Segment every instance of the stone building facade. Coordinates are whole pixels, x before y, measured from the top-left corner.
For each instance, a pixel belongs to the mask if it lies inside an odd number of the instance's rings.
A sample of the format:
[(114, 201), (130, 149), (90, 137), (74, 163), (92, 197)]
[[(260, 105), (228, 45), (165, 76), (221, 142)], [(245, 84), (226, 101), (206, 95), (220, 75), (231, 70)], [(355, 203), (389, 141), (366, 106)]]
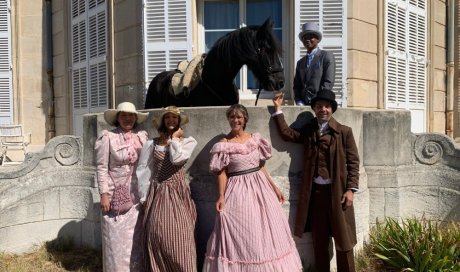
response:
[[(4, 66), (11, 83), (4, 89), (3, 112), (10, 110), (1, 123), (23, 124), (26, 130), (32, 133), (32, 146), (40, 147), (54, 136), (67, 134), (82, 135), (84, 114), (100, 112), (123, 101), (132, 101), (139, 107), (143, 106), (146, 87), (153, 76), (160, 71), (174, 68), (177, 59), (191, 57), (207, 50), (208, 45), (217, 35), (207, 21), (213, 9), (222, 9), (241, 26), (251, 23), (252, 1), (235, 0), (231, 6), (219, 6), (219, 1), (196, 0), (192, 1), (134, 0), (71, 0), (15, 1), (7, 0), (0, 8), (0, 16), (7, 18), (5, 27), (8, 34), (9, 65)], [(292, 81), (296, 60), (306, 53), (297, 37), (301, 23), (310, 20), (317, 21), (325, 36), (320, 45), (334, 52), (338, 65), (335, 90), (342, 107), (371, 110), (378, 109), (407, 109), (412, 113), (412, 131), (417, 132), (439, 132), (454, 138), (460, 137), (458, 76), (459, 28), (458, 10), (460, 5), (458, 0), (352, 0), (348, 1), (300, 0), (266, 0), (265, 6), (255, 7), (264, 17), (271, 14), (284, 49), (283, 61), (285, 65), (286, 92), (292, 96)], [(247, 70), (242, 70), (240, 81), (242, 103), (252, 105), (257, 90), (252, 89)], [(271, 94), (263, 92), (261, 106), (270, 103)], [(236, 5), (238, 13), (233, 14)]]

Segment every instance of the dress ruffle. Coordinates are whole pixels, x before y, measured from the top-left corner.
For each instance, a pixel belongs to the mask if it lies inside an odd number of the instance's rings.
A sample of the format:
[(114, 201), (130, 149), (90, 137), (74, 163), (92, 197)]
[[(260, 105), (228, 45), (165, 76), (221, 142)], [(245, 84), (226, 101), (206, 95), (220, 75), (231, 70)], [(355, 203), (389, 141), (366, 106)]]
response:
[(210, 152), (211, 154), (210, 171), (216, 173), (220, 171), (227, 166), (230, 162), (230, 154), (237, 154), (246, 155), (252, 152), (256, 149), (259, 149), (260, 159), (262, 161), (268, 160), (272, 156), (271, 151), (271, 144), (265, 139), (261, 137), (260, 133), (253, 133), (250, 139), (243, 143), (219, 142), (214, 145)]

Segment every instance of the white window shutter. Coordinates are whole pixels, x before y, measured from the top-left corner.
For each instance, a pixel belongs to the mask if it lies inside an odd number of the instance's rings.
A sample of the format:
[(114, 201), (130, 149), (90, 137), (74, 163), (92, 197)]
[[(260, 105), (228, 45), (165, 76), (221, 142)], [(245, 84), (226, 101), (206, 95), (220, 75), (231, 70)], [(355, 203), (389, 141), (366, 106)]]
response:
[(322, 49), (330, 51), (334, 54), (336, 63), (336, 76), (333, 90), (336, 94), (337, 100), (340, 106), (344, 107), (347, 105), (346, 100), (346, 77), (347, 73), (346, 68), (346, 64), (347, 42), (345, 37), (347, 20), (346, 15), (346, 1), (338, 0), (295, 0), (295, 24), (297, 29), (295, 33), (295, 63), (306, 54), (306, 50), (303, 46), (297, 35), (301, 30), (301, 25), (306, 22), (317, 22), (323, 35), (323, 38), (319, 45)]
[(106, 59), (107, 45), (107, 9), (105, 0), (72, 0), (71, 7), (71, 11), (72, 17), (71, 21), (72, 57), (72, 80), (73, 116), (74, 134), (81, 135), (83, 131), (83, 115), (88, 113), (104, 111), (108, 106), (108, 92), (107, 69)]
[(92, 8), (90, 4), (89, 17), (89, 66), (90, 76), (89, 81), (90, 97), (90, 112), (98, 112), (108, 108), (108, 89), (107, 74), (106, 59), (107, 41), (106, 34), (107, 28), (106, 24), (107, 20), (106, 15), (105, 5), (101, 5), (103, 1), (99, 1), (96, 4), (96, 0), (92, 0), (94, 8)]
[(144, 52), (145, 74), (146, 87), (154, 77), (159, 73), (163, 71), (175, 69), (180, 61), (193, 58), (192, 54), (191, 19), (191, 1), (185, 0), (144, 0)]
[(386, 16), (385, 39), (386, 53), (385, 66), (386, 108), (406, 109), (411, 111), (412, 123), (412, 132), (425, 132), (426, 90), (425, 84), (426, 80), (426, 28), (427, 24), (426, 19), (426, 0), (388, 0), (386, 3)]
[(0, 1), (0, 124), (11, 124), (13, 121), (12, 76), (11, 65), (11, 35), (10, 14), (9, 9), (10, 5), (10, 1), (9, 0), (5, 1)]

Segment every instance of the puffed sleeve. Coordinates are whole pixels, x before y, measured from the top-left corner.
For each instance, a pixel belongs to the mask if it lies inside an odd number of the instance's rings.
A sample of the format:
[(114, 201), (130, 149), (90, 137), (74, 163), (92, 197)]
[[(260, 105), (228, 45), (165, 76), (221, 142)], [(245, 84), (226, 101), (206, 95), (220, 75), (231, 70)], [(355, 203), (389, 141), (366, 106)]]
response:
[(259, 133), (254, 133), (254, 137), (258, 143), (258, 148), (260, 156), (260, 160), (265, 161), (271, 158), (272, 157), (271, 150), (271, 143), (260, 135)]
[(216, 173), (220, 172), (223, 169), (229, 165), (230, 159), (229, 153), (224, 151), (223, 144), (221, 143), (216, 143), (213, 147), (210, 152), (211, 154), (211, 159), (209, 169), (211, 172)]
[(103, 130), (100, 135), (97, 139), (95, 143), (96, 165), (96, 170), (97, 178), (99, 193), (101, 194), (109, 192), (109, 188), (108, 183), (110, 177), (108, 173), (108, 168), (110, 155), (109, 142), (110, 142), (109, 137), (109, 133), (107, 130)]
[(154, 145), (153, 140), (149, 140), (144, 144), (142, 149), (140, 155), (136, 171), (136, 174), (138, 182), (138, 191), (141, 204), (145, 202), (148, 192), (150, 185), (153, 169), (152, 158)]
[(180, 140), (177, 138), (173, 138), (172, 140), (168, 140), (169, 146), (170, 156), (170, 160), (173, 165), (180, 165), (185, 164), (188, 159), (190, 158), (193, 151), (197, 144), (197, 142), (194, 138), (190, 136), (183, 139), (184, 140)]

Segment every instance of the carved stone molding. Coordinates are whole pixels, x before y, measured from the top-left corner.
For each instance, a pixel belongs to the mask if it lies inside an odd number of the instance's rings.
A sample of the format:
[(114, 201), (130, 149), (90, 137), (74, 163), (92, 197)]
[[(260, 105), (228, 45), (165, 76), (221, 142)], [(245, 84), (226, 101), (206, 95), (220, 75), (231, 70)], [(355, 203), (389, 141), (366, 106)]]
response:
[(414, 150), (415, 156), (418, 161), (423, 164), (432, 165), (440, 162), (446, 156), (452, 156), (455, 152), (455, 147), (451, 139), (446, 136), (442, 134), (421, 134), (417, 136), (414, 146)]
[(54, 152), (54, 156), (57, 162), (59, 162), (61, 165), (66, 166), (73, 165), (80, 161), (81, 154), (81, 150), (80, 145), (76, 138), (72, 138), (68, 137), (65, 142), (60, 142), (56, 144)]

